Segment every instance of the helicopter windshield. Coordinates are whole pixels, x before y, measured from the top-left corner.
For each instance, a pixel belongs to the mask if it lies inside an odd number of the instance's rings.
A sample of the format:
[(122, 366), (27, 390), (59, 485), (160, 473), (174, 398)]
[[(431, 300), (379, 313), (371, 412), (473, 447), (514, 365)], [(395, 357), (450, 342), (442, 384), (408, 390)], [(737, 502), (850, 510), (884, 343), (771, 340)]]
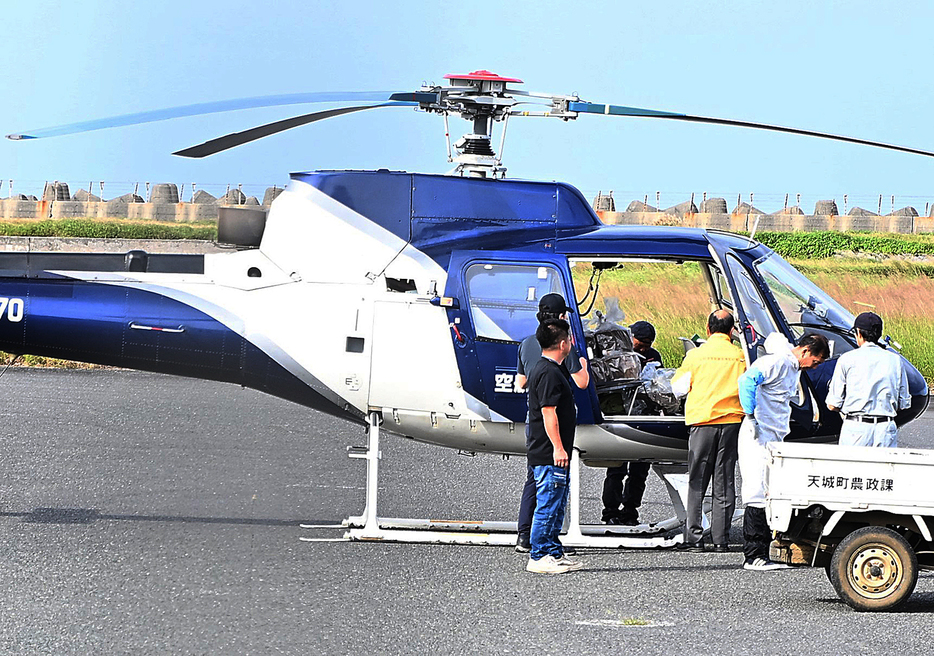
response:
[(779, 307), (783, 316), (797, 337), (801, 337), (806, 332), (806, 327), (828, 327), (848, 332), (852, 327), (854, 319), (853, 315), (777, 254), (773, 253), (755, 264), (757, 271), (767, 285)]

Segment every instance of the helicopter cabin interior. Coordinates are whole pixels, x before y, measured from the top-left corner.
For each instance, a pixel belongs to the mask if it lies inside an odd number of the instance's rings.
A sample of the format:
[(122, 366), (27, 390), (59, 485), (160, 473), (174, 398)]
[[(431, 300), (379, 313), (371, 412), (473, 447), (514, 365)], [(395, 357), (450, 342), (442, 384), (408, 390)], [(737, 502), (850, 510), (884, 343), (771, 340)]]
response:
[[(604, 420), (619, 417), (684, 417), (684, 400), (676, 397), (671, 390), (671, 378), (687, 352), (704, 340), (706, 316), (714, 309), (733, 307), (728, 285), (716, 264), (711, 261), (622, 258), (586, 258), (570, 260), (579, 317), (583, 326), (591, 375)], [(650, 345), (662, 359), (656, 362), (633, 336), (629, 327), (637, 321), (649, 322), (657, 334)]]

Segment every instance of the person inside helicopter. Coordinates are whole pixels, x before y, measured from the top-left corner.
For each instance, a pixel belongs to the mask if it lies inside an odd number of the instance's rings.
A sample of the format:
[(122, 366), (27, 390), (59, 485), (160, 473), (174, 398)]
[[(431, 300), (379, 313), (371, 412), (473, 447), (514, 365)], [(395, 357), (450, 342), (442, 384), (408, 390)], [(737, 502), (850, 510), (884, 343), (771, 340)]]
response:
[[(607, 468), (603, 487), (602, 498), (603, 507), (601, 517), (603, 523), (631, 526), (639, 525), (639, 510), (645, 490), (647, 477), (650, 469), (650, 462), (626, 461), (617, 466)], [(632, 336), (633, 350), (644, 358), (644, 366), (654, 362), (663, 367), (661, 354), (652, 347), (656, 336), (656, 329), (650, 322), (640, 320), (629, 326)]]
[(591, 367), (601, 409), (604, 415), (639, 415), (643, 416), (676, 415), (680, 413), (682, 403), (671, 394), (666, 394), (670, 387), (670, 376), (674, 370), (663, 369), (662, 356), (652, 345), (657, 334), (653, 325), (646, 321), (638, 321), (628, 327), (615, 323), (611, 318), (623, 319), (623, 315), (615, 298), (606, 298), (607, 314), (603, 315), (598, 309), (591, 323), (594, 329), (585, 331)]

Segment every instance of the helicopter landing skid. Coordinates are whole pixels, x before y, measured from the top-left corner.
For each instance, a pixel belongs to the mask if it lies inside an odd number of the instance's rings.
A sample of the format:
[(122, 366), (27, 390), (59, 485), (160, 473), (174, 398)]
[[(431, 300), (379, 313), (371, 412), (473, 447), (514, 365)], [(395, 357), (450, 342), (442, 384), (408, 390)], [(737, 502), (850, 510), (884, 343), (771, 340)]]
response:
[[(306, 542), (331, 541), (373, 541), (434, 544), (466, 544), (496, 546), (514, 546), (517, 539), (517, 523), (502, 521), (464, 521), (377, 517), (379, 445), (379, 414), (370, 413), (367, 447), (348, 447), (348, 456), (367, 460), (366, 500), (363, 514), (345, 519), (340, 525), (300, 525), (304, 528), (348, 528), (342, 538), (299, 538)], [(652, 466), (667, 487), (676, 515), (661, 522), (632, 526), (593, 524), (580, 524), (580, 466), (579, 451), (574, 449), (570, 465), (569, 516), (568, 530), (561, 537), (562, 544), (567, 546), (593, 548), (670, 548), (683, 541), (682, 533), (668, 537), (684, 523), (687, 486), (686, 466), (660, 464)], [(703, 520), (705, 532), (709, 527), (705, 514)]]

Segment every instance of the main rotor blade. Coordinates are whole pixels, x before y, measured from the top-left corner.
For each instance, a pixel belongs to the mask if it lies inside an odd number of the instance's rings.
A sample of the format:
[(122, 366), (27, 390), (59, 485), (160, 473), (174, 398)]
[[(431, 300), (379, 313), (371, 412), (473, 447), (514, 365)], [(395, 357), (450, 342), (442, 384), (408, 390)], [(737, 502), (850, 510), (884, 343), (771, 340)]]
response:
[(325, 102), (365, 102), (394, 100), (393, 96), (412, 95), (388, 91), (377, 91), (373, 92), (321, 92), (275, 95), (201, 103), (123, 115), (32, 130), (5, 135), (12, 140), (23, 140), (65, 135), (108, 128), (140, 124), (177, 118), (254, 108)]
[(690, 122), (733, 126), (767, 130), (835, 140), (850, 143), (882, 148), (919, 155), (934, 157), (934, 152), (880, 142), (809, 130), (744, 121), (699, 116), (623, 106), (609, 105), (573, 101), (568, 103), (568, 110), (583, 113), (638, 117), (669, 119)]
[(317, 121), (359, 111), (383, 107), (402, 106), (413, 106), (419, 104), (414, 102), (391, 102), (374, 105), (345, 107), (321, 111), (278, 121), (216, 138), (195, 146), (172, 153), (176, 155), (193, 158), (200, 158), (220, 152), (280, 132), (296, 127)]

